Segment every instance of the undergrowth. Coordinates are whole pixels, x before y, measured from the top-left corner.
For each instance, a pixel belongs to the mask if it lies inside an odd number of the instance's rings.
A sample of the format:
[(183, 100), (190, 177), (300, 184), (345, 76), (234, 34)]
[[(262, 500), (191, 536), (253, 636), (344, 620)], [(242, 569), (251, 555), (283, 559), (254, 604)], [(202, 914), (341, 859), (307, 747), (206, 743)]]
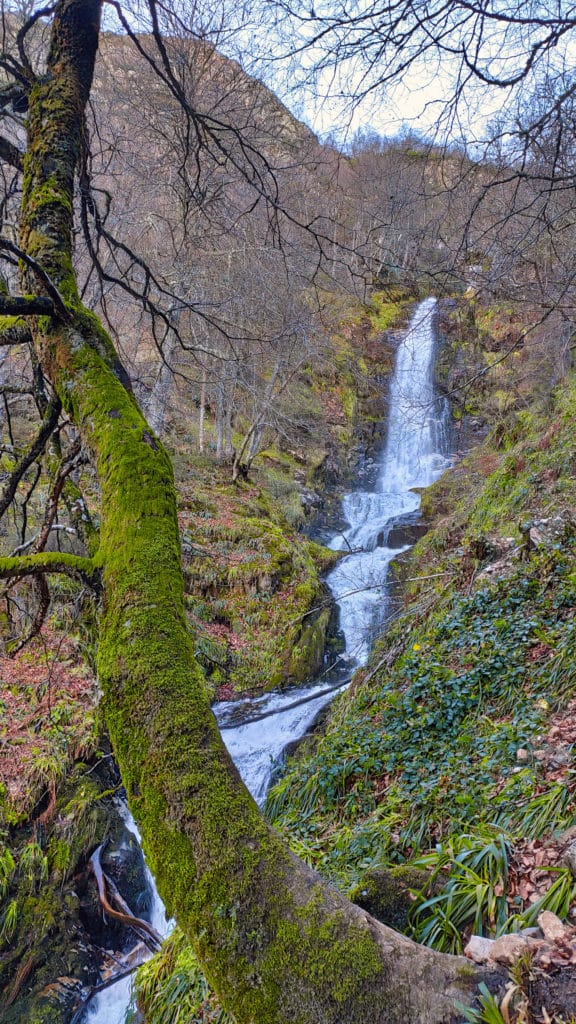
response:
[[(360, 676), (354, 694), (336, 702), (326, 734), (293, 761), (269, 795), (266, 812), (297, 852), (346, 891), (357, 887), (366, 873), (401, 864), (425, 870), (437, 886), (412, 891), (408, 930), (415, 939), (446, 951), (459, 952), (469, 933), (496, 935), (533, 924), (544, 908), (565, 918), (575, 909), (576, 885), (570, 872), (561, 866), (554, 843), (562, 832), (576, 825), (574, 742), (576, 598), (575, 528), (566, 507), (572, 501), (576, 455), (573, 432), (576, 385), (572, 379), (560, 387), (553, 408), (508, 418), (507, 432), (495, 431), (486, 444), (435, 486), (427, 500), (427, 513), (432, 516), (437, 501), (437, 527), (415, 548), (419, 576), (443, 573), (436, 583), (416, 584), (407, 595), (408, 608), (377, 646), (371, 664), (384, 663), (363, 687)], [(541, 517), (556, 518), (556, 527), (546, 539), (525, 545), (533, 522)], [(531, 867), (534, 849), (545, 840), (543, 852)]]
[[(177, 928), (163, 945), (162, 950), (140, 968), (135, 977), (135, 995), (139, 1009), (145, 1014), (146, 1024), (192, 1024), (198, 1020), (206, 1024), (234, 1024), (234, 1019), (220, 1007), (201, 970), (195, 955), (182, 932)], [(139, 1014), (136, 1019), (141, 1019)]]

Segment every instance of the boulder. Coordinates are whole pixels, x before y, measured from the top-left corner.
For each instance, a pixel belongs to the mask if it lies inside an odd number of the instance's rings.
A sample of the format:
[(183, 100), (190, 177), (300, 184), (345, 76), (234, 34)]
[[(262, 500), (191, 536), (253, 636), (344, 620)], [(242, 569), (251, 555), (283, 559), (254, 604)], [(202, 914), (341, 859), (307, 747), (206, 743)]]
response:
[(387, 531), (382, 531), (378, 536), (378, 546), (386, 546), (392, 549), (400, 548), (414, 544), (426, 534), (429, 525), (422, 519), (419, 511), (407, 513), (393, 520)]
[(537, 941), (529, 936), (519, 933), (513, 933), (500, 936), (494, 940), (490, 948), (489, 959), (505, 965), (511, 965), (524, 956), (533, 952), (538, 945)]
[(482, 936), (472, 935), (464, 950), (465, 956), (477, 963), (485, 963), (490, 959), (491, 949), (494, 943), (493, 939), (487, 938)]
[(562, 939), (572, 931), (553, 913), (549, 911), (543, 911), (538, 917), (538, 924), (545, 938), (549, 942), (555, 942), (559, 939)]

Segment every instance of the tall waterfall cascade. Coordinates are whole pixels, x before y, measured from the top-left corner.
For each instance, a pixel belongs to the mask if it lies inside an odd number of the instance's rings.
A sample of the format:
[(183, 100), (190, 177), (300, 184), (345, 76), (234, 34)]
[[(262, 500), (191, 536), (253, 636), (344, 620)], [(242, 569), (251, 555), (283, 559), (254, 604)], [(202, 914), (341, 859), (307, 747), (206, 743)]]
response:
[(327, 581), (340, 608), (340, 621), (346, 642), (346, 650), (351, 660), (360, 664), (366, 660), (372, 643), (386, 616), (390, 603), (386, 585), (390, 562), (399, 555), (399, 549), (386, 544), (391, 530), (416, 514), (420, 504), (418, 489), (429, 487), (448, 466), (448, 409), (446, 400), (438, 396), (434, 384), (435, 332), (433, 322), (436, 300), (431, 298), (419, 304), (398, 348), (393, 376), (390, 383), (387, 439), (380, 463), (374, 491), (354, 491), (344, 497), (343, 514), (350, 526), (330, 544), (336, 550), (349, 550), (354, 552), (339, 562)]
[[(343, 513), (349, 527), (330, 542), (333, 549), (347, 552), (326, 579), (340, 610), (340, 625), (346, 644), (339, 669), (309, 685), (282, 692), (273, 692), (252, 700), (220, 703), (213, 707), (225, 741), (247, 787), (258, 802), (264, 801), (272, 773), (287, 746), (304, 736), (322, 709), (345, 684), (352, 671), (366, 661), (372, 642), (382, 628), (391, 605), (387, 581), (389, 564), (411, 545), (389, 546), (393, 531), (417, 516), (420, 500), (418, 490), (430, 486), (449, 465), (447, 432), (448, 412), (446, 401), (437, 395), (434, 384), (435, 331), (434, 327), (435, 299), (429, 297), (418, 305), (398, 346), (394, 370), (389, 389), (387, 440), (379, 462), (374, 491), (354, 491), (344, 497)], [(130, 1001), (130, 984), (126, 978), (97, 996), (85, 1016), (85, 1024), (124, 1024)], [(153, 885), (152, 901), (158, 930), (165, 934), (168, 927), (158, 893)], [(138, 834), (134, 823), (128, 825)]]

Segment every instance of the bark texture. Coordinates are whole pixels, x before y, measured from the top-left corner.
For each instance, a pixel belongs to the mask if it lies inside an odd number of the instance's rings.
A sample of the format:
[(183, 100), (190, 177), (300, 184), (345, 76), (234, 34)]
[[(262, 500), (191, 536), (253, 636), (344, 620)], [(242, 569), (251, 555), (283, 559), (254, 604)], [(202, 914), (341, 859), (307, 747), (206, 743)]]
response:
[[(212, 716), (185, 619), (175, 492), (170, 461), (123, 382), (123, 373), (110, 340), (95, 317), (80, 303), (72, 267), (73, 185), (97, 45), (100, 10), (99, 0), (61, 0), (56, 9), (47, 72), (30, 93), (21, 246), (50, 275), (68, 308), (68, 318), (40, 317), (33, 324), (34, 343), (48, 377), (91, 451), (101, 487), (102, 515), (100, 547), (91, 564), (101, 569), (104, 595), (98, 665), (106, 718), (129, 800), (162, 896), (191, 939), (210, 982), (241, 1024), (445, 1024), (458, 1018), (454, 1000), (471, 1003), (479, 979), (496, 988), (501, 979), (471, 966), (466, 960), (435, 953), (386, 928), (332, 889), (287, 850), (261, 817), (229, 757)], [(43, 292), (29, 272), (25, 281), (27, 294)]]

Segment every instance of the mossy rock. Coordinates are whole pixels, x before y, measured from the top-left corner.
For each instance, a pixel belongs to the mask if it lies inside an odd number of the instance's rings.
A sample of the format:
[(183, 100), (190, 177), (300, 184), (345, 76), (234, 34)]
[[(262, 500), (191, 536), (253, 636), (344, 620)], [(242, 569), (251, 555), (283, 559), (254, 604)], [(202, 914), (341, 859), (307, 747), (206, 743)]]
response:
[[(94, 885), (87, 873), (86, 862), (91, 850), (103, 840), (117, 814), (109, 796), (118, 778), (110, 767), (111, 762), (105, 759), (92, 771), (83, 763), (75, 764), (56, 795), (56, 804), (51, 814), (42, 821), (25, 822), (10, 833), (9, 846), (16, 866), (0, 911), (11, 904), (17, 905), (16, 923), (8, 944), (3, 946), (0, 958), (0, 1019), (7, 1024), (67, 1024), (79, 999), (81, 988), (99, 981), (101, 952), (90, 947), (95, 940), (98, 946), (110, 947), (110, 931), (103, 926)], [(32, 875), (29, 853), (32, 849), (37, 851)], [(90, 933), (90, 923), (95, 923), (97, 932)]]
[(410, 910), (413, 904), (411, 890), (438, 892), (442, 887), (436, 882), (431, 882), (429, 872), (409, 867), (400, 866), (390, 869), (370, 869), (349, 895), (351, 900), (383, 923), (400, 932), (405, 932), (408, 927)]
[(292, 650), (288, 667), (288, 676), (291, 682), (301, 683), (311, 678), (322, 668), (326, 643), (326, 637), (332, 614), (331, 608), (324, 608), (314, 619), (303, 626), (300, 636)]

